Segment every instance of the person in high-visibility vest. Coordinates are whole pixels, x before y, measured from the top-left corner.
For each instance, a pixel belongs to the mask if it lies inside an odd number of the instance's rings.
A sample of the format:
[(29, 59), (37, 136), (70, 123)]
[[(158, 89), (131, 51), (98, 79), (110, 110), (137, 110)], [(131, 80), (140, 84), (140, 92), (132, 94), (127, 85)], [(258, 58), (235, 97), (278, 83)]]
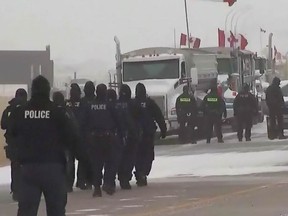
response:
[(189, 94), (189, 87), (184, 85), (183, 89), (183, 93), (177, 98), (176, 103), (176, 108), (177, 118), (179, 125), (179, 131), (178, 136), (179, 134), (179, 140), (181, 143), (185, 143), (190, 141), (194, 144), (196, 144), (195, 129), (194, 131), (196, 121), (197, 113), (197, 104), (195, 99), (193, 95)]
[(213, 129), (215, 126), (216, 137), (217, 135), (218, 141), (219, 143), (223, 143), (222, 126), (222, 115), (225, 119), (227, 116), (227, 112), (225, 102), (222, 97), (218, 95), (217, 88), (217, 86), (213, 87), (212, 86), (210, 93), (206, 95), (202, 103), (202, 109), (205, 117), (207, 132), (206, 136), (207, 140), (207, 143), (210, 143), (213, 133)]

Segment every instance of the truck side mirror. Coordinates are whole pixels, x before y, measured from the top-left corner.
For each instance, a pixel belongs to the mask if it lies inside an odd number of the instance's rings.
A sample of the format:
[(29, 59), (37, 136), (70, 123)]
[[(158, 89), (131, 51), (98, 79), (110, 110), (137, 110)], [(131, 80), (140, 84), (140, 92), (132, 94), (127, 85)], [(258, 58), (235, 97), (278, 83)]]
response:
[(191, 68), (190, 72), (190, 76), (192, 80), (192, 85), (197, 85), (198, 83), (198, 72), (197, 68)]

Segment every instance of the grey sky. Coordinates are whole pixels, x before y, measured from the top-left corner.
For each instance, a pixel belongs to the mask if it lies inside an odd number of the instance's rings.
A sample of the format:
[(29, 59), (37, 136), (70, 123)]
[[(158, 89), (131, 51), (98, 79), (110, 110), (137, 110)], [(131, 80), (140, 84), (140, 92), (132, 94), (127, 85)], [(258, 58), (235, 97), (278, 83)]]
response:
[[(78, 63), (94, 59), (102, 62), (100, 70), (114, 67), (115, 51), (113, 38), (116, 34), (120, 39), (123, 51), (127, 51), (148, 46), (173, 46), (173, 29), (176, 28), (178, 46), (180, 33), (185, 31), (183, 0), (1, 0), (0, 23), (1, 28), (0, 49), (44, 49), (47, 44), (51, 44), (52, 57), (60, 62), (71, 63)], [(235, 7), (235, 11), (239, 11), (243, 8), (251, 8), (239, 20), (238, 30), (248, 38), (249, 48), (253, 51), (259, 51), (260, 46), (259, 37), (259, 27), (261, 26), (269, 32), (274, 32), (275, 43), (280, 51), (286, 53), (288, 45), (288, 28), (285, 24), (288, 20), (288, 0), (239, 0)], [(217, 46), (217, 27), (224, 28), (225, 17), (232, 8), (223, 3), (216, 3), (205, 0), (188, 0), (191, 35), (202, 38), (202, 46)], [(263, 43), (267, 41), (268, 34), (263, 37)]]

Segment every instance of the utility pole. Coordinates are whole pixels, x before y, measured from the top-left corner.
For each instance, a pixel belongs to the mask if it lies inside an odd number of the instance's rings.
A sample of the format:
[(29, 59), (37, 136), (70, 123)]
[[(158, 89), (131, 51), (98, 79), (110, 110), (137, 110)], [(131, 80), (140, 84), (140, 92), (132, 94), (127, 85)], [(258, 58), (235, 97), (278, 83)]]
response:
[(186, 21), (187, 35), (188, 44), (188, 48), (191, 48), (190, 43), (190, 39), (189, 24), (188, 16), (187, 5), (187, 0), (184, 0), (185, 10)]

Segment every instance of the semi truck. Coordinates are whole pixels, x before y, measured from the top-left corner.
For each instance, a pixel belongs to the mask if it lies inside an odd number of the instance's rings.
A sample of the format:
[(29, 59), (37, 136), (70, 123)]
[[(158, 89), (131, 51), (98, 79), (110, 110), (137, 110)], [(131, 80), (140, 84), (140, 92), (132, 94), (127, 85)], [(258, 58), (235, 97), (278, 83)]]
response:
[[(135, 88), (138, 83), (142, 83), (146, 86), (148, 97), (153, 98), (160, 108), (165, 118), (169, 134), (174, 134), (177, 130), (179, 126), (177, 120), (175, 105), (177, 97), (181, 94), (184, 85), (188, 85), (190, 90), (194, 95), (199, 105), (213, 84), (217, 84), (217, 62), (216, 55), (210, 52), (197, 49), (178, 49), (167, 47), (153, 47), (135, 50), (122, 54), (121, 54), (119, 41), (115, 39), (117, 52), (116, 57), (116, 73), (117, 77), (116, 81), (110, 83), (110, 87), (118, 87), (122, 84), (126, 84), (130, 86), (134, 97)], [(199, 120), (197, 125), (198, 131), (202, 133), (203, 121)], [(199, 117), (201, 120), (201, 111)]]

